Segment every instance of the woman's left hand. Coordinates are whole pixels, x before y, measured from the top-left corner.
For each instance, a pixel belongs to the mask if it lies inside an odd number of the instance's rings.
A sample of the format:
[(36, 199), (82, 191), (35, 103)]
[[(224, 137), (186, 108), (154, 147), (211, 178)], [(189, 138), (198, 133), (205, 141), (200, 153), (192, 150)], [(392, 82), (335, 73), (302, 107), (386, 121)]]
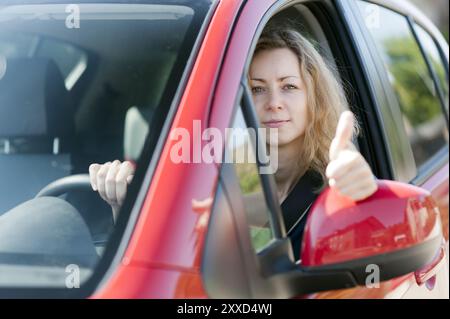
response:
[(337, 190), (343, 195), (349, 197), (355, 201), (363, 200), (375, 193), (378, 188), (375, 177), (372, 172), (370, 167), (364, 158), (356, 149), (351, 141), (354, 127), (354, 117), (352, 112), (346, 111), (340, 117), (335, 136), (331, 144), (329, 154), (331, 158), (326, 170), (326, 175), (329, 180), (329, 185)]

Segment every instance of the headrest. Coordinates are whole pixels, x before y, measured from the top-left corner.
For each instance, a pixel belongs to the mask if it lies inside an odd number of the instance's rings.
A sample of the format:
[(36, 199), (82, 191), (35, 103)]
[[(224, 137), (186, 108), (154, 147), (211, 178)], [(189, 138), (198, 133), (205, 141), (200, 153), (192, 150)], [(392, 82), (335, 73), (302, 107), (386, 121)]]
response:
[(134, 106), (128, 109), (125, 120), (124, 137), (124, 158), (135, 162), (138, 160), (144, 146), (145, 141), (149, 131), (149, 123), (151, 122), (152, 112), (152, 108), (146, 108)]
[(6, 60), (6, 69), (3, 76), (0, 80), (0, 137), (6, 138), (23, 137), (38, 137), (42, 136), (53, 137), (64, 137), (73, 133), (73, 111), (63, 78), (56, 64), (51, 60), (44, 58), (18, 58)]

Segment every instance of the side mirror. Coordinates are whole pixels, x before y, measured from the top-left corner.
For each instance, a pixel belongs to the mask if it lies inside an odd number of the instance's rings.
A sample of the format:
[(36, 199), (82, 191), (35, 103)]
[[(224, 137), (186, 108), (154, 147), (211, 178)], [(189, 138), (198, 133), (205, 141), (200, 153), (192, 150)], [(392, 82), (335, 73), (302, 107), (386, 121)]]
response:
[(441, 223), (437, 206), (428, 192), (420, 188), (406, 184), (390, 181), (378, 181), (378, 191), (368, 199), (356, 203), (331, 189), (326, 189), (315, 202), (308, 217), (303, 239), (301, 255), (301, 268), (308, 273), (350, 273), (358, 285), (364, 285), (368, 274), (367, 269), (368, 265), (375, 265), (379, 267), (380, 282), (386, 280), (413, 272), (431, 262), (439, 251), (442, 241)]

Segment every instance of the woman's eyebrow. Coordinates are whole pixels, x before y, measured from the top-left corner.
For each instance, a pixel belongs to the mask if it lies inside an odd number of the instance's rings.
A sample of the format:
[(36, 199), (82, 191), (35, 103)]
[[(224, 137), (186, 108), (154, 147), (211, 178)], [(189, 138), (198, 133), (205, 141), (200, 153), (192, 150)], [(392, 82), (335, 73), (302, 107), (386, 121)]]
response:
[[(300, 79), (300, 77), (292, 75), (288, 75), (290, 76), (285, 76), (278, 79), (278, 81), (284, 81), (285, 79), (292, 78)], [(251, 78), (250, 80), (254, 81), (265, 82), (266, 82), (266, 80), (259, 78)]]
[(291, 75), (290, 76), (286, 76), (279, 78), (279, 81), (284, 81), (285, 79), (292, 78), (301, 79), (297, 76)]
[(267, 82), (263, 79), (257, 78), (250, 78), (251, 82), (252, 81)]

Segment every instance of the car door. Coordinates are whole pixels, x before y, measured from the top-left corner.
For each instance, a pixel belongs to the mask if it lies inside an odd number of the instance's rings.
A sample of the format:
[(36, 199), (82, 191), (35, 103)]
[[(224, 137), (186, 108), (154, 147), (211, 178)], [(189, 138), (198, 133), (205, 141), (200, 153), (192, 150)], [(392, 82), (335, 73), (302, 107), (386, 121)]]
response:
[[(329, 1), (316, 2), (302, 1), (305, 11), (310, 23), (321, 29), (319, 33), (334, 56), (344, 79), (351, 81), (356, 89), (356, 97), (350, 97), (362, 107), (354, 110), (363, 123), (363, 129), (368, 137), (358, 142), (361, 151), (379, 178), (394, 179), (390, 160), (392, 155), (385, 145), (385, 134), (398, 135), (395, 122), (388, 132), (383, 131), (385, 123), (381, 122), (377, 108), (379, 104), (377, 97), (378, 90), (384, 90), (378, 75), (377, 67), (368, 53), (368, 48), (362, 35), (356, 36), (357, 32), (361, 33), (361, 27), (347, 10), (354, 10), (338, 0), (337, 6)], [(286, 250), (283, 232), (278, 233), (267, 230), (257, 242), (253, 241), (253, 236), (244, 235), (249, 232), (249, 224), (239, 211), (247, 211), (244, 199), (248, 194), (242, 183), (247, 177), (242, 177), (239, 173), (239, 168), (221, 165), (221, 179), (226, 195), (227, 209), (233, 215), (234, 221), (229, 226), (236, 235), (241, 254), (240, 262), (227, 269), (223, 268), (222, 276), (211, 270), (210, 264), (217, 265), (219, 256), (213, 254), (214, 249), (219, 247), (210, 243), (218, 238), (209, 234), (206, 242), (203, 266), (205, 280), (212, 285), (205, 288), (210, 295), (226, 296), (233, 292), (233, 281), (229, 281), (229, 289), (222, 295), (213, 289), (219, 287), (228, 272), (241, 273), (246, 280), (244, 296), (281, 297), (295, 297), (289, 291), (289, 285), (274, 290), (270, 283), (262, 284), (255, 284), (260, 278), (260, 272), (270, 267), (270, 258), (277, 254), (282, 255)], [(232, 127), (236, 125), (237, 118), (244, 117), (248, 126), (256, 127), (251, 115), (251, 101), (245, 101), (246, 80), (242, 73), (249, 64), (252, 49), (259, 33), (272, 14), (294, 3), (287, 1), (249, 1), (243, 9), (230, 41), (216, 90), (216, 99), (211, 109), (210, 125), (225, 129), (223, 118), (230, 119), (229, 123)], [(360, 286), (356, 288), (300, 295), (296, 296), (302, 298), (383, 298), (403, 296), (406, 283), (410, 283), (421, 274), (416, 273), (380, 283), (377, 289)], [(273, 182), (269, 178), (260, 176), (259, 184), (267, 186), (262, 194), (252, 195), (259, 199), (254, 203), (276, 230), (281, 218), (279, 208), (277, 208)], [(214, 216), (220, 214), (220, 206), (213, 209), (210, 227), (213, 227)], [(428, 276), (432, 274), (438, 263), (432, 262), (426, 270)], [(263, 250), (278, 241), (278, 249)], [(404, 155), (399, 151), (398, 158), (404, 160)], [(327, 280), (319, 277), (315, 281)], [(240, 116), (241, 111), (245, 116)]]

